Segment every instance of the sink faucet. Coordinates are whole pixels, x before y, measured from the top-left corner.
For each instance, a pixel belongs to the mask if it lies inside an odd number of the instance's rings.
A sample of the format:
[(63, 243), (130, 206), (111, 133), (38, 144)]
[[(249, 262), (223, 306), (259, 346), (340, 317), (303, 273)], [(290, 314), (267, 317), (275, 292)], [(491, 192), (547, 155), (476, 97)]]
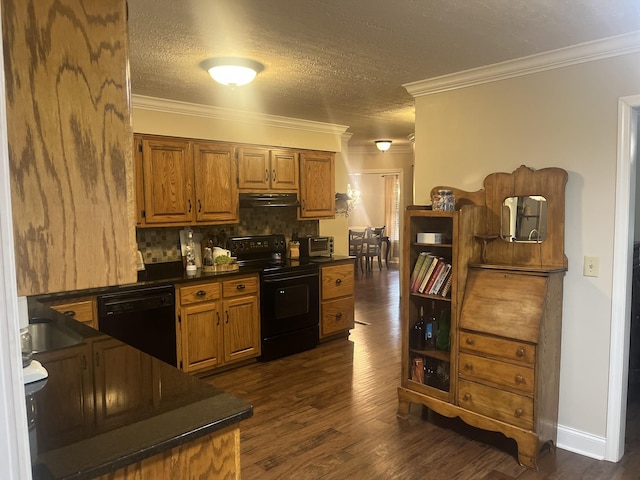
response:
[(531, 241), (532, 239), (533, 234), (535, 233), (536, 237), (536, 241), (539, 241), (539, 235), (538, 230), (534, 228), (534, 229), (531, 230), (528, 236), (528, 240)]

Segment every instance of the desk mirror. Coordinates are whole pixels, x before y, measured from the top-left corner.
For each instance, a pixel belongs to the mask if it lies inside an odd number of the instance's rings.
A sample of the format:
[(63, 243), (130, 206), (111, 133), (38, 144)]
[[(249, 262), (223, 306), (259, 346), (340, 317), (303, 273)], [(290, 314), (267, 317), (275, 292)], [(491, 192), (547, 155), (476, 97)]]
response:
[(531, 195), (529, 196), (518, 196), (508, 197), (504, 200), (502, 208), (501, 236), (503, 240), (510, 242), (527, 243), (540, 243), (545, 240), (547, 233), (547, 202), (545, 197), (538, 195)]

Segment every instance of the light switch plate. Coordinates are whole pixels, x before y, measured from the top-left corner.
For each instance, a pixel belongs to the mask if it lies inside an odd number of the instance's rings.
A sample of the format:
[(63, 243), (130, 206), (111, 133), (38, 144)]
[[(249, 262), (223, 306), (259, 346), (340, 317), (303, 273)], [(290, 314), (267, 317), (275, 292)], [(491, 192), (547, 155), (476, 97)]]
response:
[(595, 257), (585, 256), (584, 259), (583, 276), (599, 277), (599, 257)]

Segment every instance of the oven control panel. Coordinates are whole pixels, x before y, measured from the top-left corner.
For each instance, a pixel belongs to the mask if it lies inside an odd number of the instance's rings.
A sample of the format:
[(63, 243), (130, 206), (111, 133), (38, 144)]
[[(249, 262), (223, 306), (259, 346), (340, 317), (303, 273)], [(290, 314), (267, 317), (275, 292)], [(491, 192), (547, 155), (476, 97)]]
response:
[(239, 237), (233, 237), (228, 240), (227, 247), (231, 252), (232, 256), (240, 258), (248, 256), (263, 256), (267, 258), (274, 253), (284, 253), (286, 250), (286, 242), (283, 234), (274, 234), (272, 235), (266, 235)]

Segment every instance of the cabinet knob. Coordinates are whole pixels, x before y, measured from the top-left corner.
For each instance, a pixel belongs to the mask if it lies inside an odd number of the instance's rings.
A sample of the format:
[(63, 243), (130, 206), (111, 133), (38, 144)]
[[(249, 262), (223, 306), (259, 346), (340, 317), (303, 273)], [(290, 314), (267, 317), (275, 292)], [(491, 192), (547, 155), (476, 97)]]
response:
[(467, 337), (465, 341), (467, 345), (473, 345), (474, 342), (472, 338), (468, 337)]
[(473, 368), (472, 364), (470, 363), (466, 363), (465, 365), (465, 369), (468, 370), (472, 370)]
[(63, 312), (64, 315), (72, 318), (75, 317), (76, 313), (76, 312), (72, 310), (68, 310)]
[(238, 289), (236, 290), (242, 290), (246, 288), (247, 287), (243, 284), (238, 284), (236, 288)]
[(515, 380), (516, 384), (521, 384), (525, 381), (524, 380), (523, 376), (518, 374), (517, 376), (516, 374)]
[(339, 313), (336, 313), (336, 319), (340, 319), (342, 317), (342, 313), (341, 312), (337, 312)]
[(465, 393), (463, 397), (463, 400), (466, 401), (470, 401), (472, 397), (470, 393)]
[(336, 285), (340, 285), (342, 283), (342, 279), (338, 278), (339, 279), (336, 279), (335, 283)]
[(201, 290), (197, 292), (196, 291), (196, 296), (201, 297), (206, 295), (206, 291), (202, 290)]
[(519, 348), (516, 352), (516, 356), (518, 357), (522, 357), (524, 356), (525, 352), (524, 348)]
[(516, 418), (517, 417), (521, 417), (523, 414), (524, 413), (522, 409), (521, 408), (517, 408), (514, 413), (515, 413)]

